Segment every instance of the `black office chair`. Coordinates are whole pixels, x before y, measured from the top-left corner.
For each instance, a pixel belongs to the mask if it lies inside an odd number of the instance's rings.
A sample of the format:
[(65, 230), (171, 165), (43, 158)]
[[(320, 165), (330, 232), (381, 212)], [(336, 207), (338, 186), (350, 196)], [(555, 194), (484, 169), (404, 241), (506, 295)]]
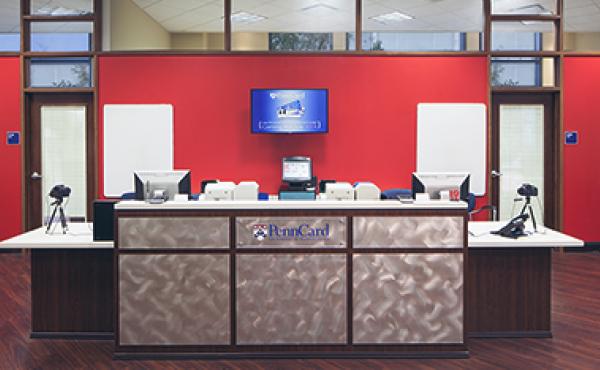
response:
[(469, 214), (469, 220), (473, 216), (487, 210), (491, 212), (492, 217), (492, 221), (497, 221), (498, 219), (497, 209), (494, 205), (488, 204), (481, 207), (475, 210), (476, 204), (476, 198), (473, 193), (469, 193), (467, 199), (468, 206), (467, 210)]
[(408, 198), (412, 198), (412, 191), (411, 189), (391, 188), (393, 189), (389, 189), (382, 191), (381, 195), (381, 199), (391, 199)]

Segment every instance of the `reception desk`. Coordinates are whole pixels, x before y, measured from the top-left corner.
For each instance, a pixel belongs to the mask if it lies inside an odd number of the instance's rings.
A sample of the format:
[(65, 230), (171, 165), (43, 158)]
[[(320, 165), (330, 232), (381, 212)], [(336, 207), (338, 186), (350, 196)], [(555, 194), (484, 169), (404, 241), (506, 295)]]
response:
[(46, 233), (46, 228), (42, 227), (0, 242), (0, 248), (21, 249), (30, 250), (31, 266), (31, 338), (68, 339), (104, 339), (113, 340), (113, 291), (113, 241), (92, 241), (92, 225), (88, 223), (69, 223), (69, 233), (63, 234), (59, 227), (51, 233)]
[(549, 229), (517, 239), (504, 238), (489, 232), (500, 229), (507, 222), (470, 222), (469, 227), (469, 257), (468, 262), (469, 278), (466, 282), (468, 294), (467, 303), (470, 312), (467, 323), (470, 337), (500, 338), (507, 337), (551, 337), (552, 295), (551, 283), (552, 279), (552, 247), (583, 247), (583, 241), (556, 231)]
[(465, 327), (466, 318), (467, 214), (464, 203), (451, 202), (428, 205), (403, 205), (398, 202), (298, 202), (291, 201), (170, 203), (159, 205), (130, 201), (116, 205), (115, 266), (116, 289), (115, 302), (115, 357), (120, 358), (157, 357), (334, 357), (463, 357), (468, 356)]

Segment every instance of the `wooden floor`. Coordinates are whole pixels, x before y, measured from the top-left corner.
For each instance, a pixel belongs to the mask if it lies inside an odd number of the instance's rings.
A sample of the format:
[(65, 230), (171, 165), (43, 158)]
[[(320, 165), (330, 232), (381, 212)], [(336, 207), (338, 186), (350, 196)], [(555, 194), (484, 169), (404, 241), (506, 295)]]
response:
[(68, 369), (72, 368), (101, 369), (117, 368), (146, 369), (162, 368), (227, 369), (392, 369), (400, 368), (415, 369), (491, 369), (495, 368), (514, 369), (600, 369), (600, 252), (560, 254), (555, 252), (553, 256), (553, 339), (479, 339), (470, 341), (471, 357), (463, 360), (255, 360), (205, 361), (112, 361), (112, 341), (92, 341), (36, 340), (29, 339), (30, 321), (30, 269), (28, 257), (20, 254), (0, 253), (0, 369)]

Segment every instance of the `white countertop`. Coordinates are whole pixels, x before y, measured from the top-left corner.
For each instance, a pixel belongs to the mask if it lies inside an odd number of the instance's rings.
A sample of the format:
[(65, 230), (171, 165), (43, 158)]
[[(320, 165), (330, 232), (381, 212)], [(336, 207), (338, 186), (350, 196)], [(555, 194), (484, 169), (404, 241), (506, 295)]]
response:
[(542, 233), (535, 233), (515, 239), (502, 237), (494, 234), (490, 234), (490, 231), (499, 230), (502, 226), (506, 225), (509, 221), (500, 221), (498, 222), (469, 222), (468, 227), (469, 231), (468, 240), (468, 244), (470, 248), (495, 248), (500, 247), (504, 248), (535, 247), (543, 248), (556, 247), (581, 247), (585, 244), (583, 241), (557, 231), (545, 227)]
[(16, 236), (12, 238), (0, 242), (0, 248), (23, 249), (85, 249), (89, 248), (98, 249), (108, 249), (113, 248), (114, 244), (112, 241), (104, 241), (94, 242), (93, 239), (92, 223), (68, 223), (68, 234), (63, 234), (59, 224), (52, 233), (46, 235), (46, 228), (42, 227)]
[(342, 201), (320, 200), (311, 201), (301, 200), (286, 200), (250, 201), (210, 201), (203, 200), (199, 201), (177, 202), (171, 201), (161, 204), (152, 204), (142, 201), (122, 201), (116, 204), (115, 208), (119, 210), (141, 210), (160, 209), (175, 210), (186, 209), (201, 210), (205, 209), (216, 210), (241, 209), (241, 210), (270, 209), (300, 209), (304, 210), (323, 209), (404, 209), (409, 210), (432, 209), (467, 209), (467, 203), (460, 201), (444, 201), (434, 200), (422, 203), (405, 204), (395, 200), (367, 201)]
[[(84, 249), (88, 248), (101, 249), (113, 248), (114, 243), (111, 241), (93, 242), (92, 225), (89, 223), (69, 223), (69, 232), (65, 235), (58, 226), (52, 234), (46, 234), (44, 227), (33, 230), (0, 242), (0, 248), (23, 249)], [(489, 234), (493, 230), (497, 230), (507, 222), (469, 222), (468, 226), (469, 230), (468, 243), (470, 248), (511, 248), (538, 247), (542, 248), (555, 247), (580, 247), (584, 245), (583, 241), (548, 228), (542, 233), (536, 233), (516, 239), (505, 238), (498, 235)]]

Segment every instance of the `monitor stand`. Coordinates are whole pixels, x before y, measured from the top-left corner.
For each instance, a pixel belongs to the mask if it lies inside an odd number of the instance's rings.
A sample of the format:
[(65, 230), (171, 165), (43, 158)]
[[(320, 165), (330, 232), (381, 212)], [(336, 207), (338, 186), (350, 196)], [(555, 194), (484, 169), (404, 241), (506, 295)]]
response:
[(314, 187), (310, 187), (311, 183), (309, 182), (286, 182), (284, 181), (281, 185), (279, 191), (279, 200), (315, 200), (316, 196), (315, 189)]

